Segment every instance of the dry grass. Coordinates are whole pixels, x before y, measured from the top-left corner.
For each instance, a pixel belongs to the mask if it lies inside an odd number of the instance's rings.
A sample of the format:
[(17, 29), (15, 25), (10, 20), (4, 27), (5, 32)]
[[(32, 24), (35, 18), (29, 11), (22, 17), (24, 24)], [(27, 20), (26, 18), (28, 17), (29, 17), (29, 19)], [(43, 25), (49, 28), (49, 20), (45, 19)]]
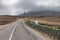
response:
[[(54, 28), (58, 26), (58, 24), (60, 28), (60, 17), (45, 17), (43, 18), (28, 18), (24, 21), (32, 21), (32, 22), (37, 20), (38, 22), (44, 24), (53, 25), (54, 27)], [(40, 33), (41, 32), (44, 36), (48, 36), (46, 37), (50, 39), (49, 40), (57, 40), (57, 38), (53, 39), (55, 38), (53, 36), (49, 36), (45, 33), (38, 30), (36, 30)], [(48, 25), (48, 27), (49, 27), (49, 26)], [(34, 29), (34, 28), (33, 27), (33, 29)]]
[(8, 24), (14, 22), (18, 19), (18, 17), (10, 16), (0, 16), (0, 25), (3, 25)]
[(45, 17), (43, 18), (29, 18), (25, 20), (28, 21), (32, 21), (36, 20), (40, 23), (51, 25), (60, 25), (60, 18), (58, 17)]

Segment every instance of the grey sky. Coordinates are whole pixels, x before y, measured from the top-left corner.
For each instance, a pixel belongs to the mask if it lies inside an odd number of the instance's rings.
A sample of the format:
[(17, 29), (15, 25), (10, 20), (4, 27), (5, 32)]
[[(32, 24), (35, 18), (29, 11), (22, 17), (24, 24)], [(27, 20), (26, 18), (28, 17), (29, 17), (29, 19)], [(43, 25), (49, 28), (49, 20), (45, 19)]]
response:
[(60, 0), (0, 0), (0, 15), (16, 15), (20, 14), (24, 12), (25, 9), (26, 13), (28, 11), (35, 11), (48, 10), (56, 11), (60, 11)]

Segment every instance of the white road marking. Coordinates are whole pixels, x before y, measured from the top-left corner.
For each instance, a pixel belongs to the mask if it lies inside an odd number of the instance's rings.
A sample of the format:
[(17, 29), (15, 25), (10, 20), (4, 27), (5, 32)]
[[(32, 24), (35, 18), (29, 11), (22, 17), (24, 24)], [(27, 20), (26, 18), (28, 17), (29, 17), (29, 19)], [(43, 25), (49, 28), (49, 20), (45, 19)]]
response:
[(15, 30), (18, 23), (18, 21), (12, 31), (11, 36), (10, 34), (9, 40), (12, 40), (12, 36), (13, 36)]
[(6, 28), (10, 25), (14, 26), (11, 24), (15, 24), (16, 22), (13, 23), (10, 23), (5, 25), (1, 25), (0, 27), (0, 31)]

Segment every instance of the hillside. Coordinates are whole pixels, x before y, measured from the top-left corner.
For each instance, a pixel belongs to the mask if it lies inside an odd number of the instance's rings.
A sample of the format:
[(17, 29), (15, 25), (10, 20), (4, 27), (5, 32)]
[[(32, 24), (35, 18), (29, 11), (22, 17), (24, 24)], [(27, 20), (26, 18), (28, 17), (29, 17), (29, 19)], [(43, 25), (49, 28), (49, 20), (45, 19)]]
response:
[(32, 17), (44, 16), (60, 16), (60, 12), (50, 11), (42, 11), (34, 12), (36, 11), (31, 11), (29, 12), (28, 12), (24, 14), (23, 14), (20, 16)]

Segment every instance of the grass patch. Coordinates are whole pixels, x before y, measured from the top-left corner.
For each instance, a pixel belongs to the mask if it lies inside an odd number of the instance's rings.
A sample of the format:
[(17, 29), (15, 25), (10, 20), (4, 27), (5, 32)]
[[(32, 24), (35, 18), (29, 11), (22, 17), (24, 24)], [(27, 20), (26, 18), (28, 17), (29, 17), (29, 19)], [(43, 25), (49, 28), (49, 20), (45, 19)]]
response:
[(8, 24), (14, 22), (18, 19), (18, 17), (12, 16), (0, 16), (0, 25), (3, 25)]
[(60, 29), (60, 25), (50, 25), (46, 24), (38, 23), (40, 25), (46, 27), (53, 29)]
[[(35, 29), (39, 30), (45, 33), (52, 37), (52, 36), (58, 40), (60, 40), (60, 30), (55, 30), (51, 28), (46, 27), (45, 25), (47, 24), (44, 24), (42, 25), (41, 23), (40, 25), (37, 25), (34, 23), (33, 22), (29, 22), (27, 21), (26, 23), (31, 27)], [(50, 27), (52, 26), (50, 25)], [(49, 25), (48, 25), (49, 26)], [(54, 27), (55, 27), (55, 26)]]

